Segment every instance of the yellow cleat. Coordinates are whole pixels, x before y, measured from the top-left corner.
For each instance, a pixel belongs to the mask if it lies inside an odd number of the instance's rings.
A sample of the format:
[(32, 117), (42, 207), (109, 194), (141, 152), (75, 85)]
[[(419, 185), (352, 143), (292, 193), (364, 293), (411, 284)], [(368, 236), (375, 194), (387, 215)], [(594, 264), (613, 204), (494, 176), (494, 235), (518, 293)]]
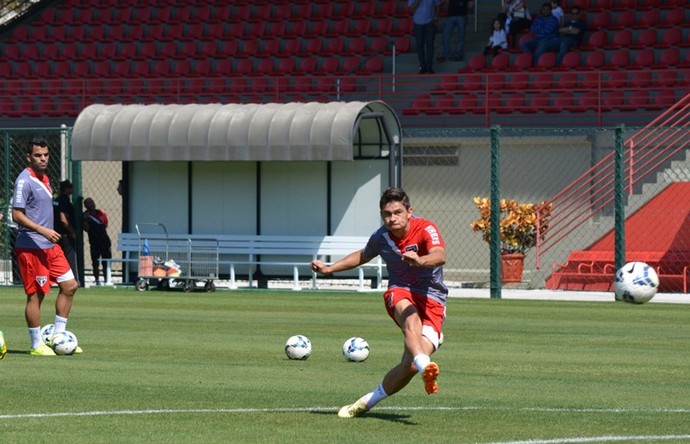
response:
[(74, 352), (74, 354), (81, 354), (83, 353), (83, 349), (79, 346), (77, 346)]
[(46, 344), (42, 343), (37, 347), (33, 349), (31, 349), (30, 354), (30, 355), (39, 356), (56, 356), (55, 352), (48, 346)]
[(365, 402), (361, 398), (352, 404), (342, 407), (338, 412), (338, 416), (341, 418), (353, 418), (361, 415), (365, 413), (369, 410)]
[(5, 356), (7, 352), (7, 346), (2, 331), (0, 331), (0, 360), (2, 360)]
[(424, 369), (423, 374), (423, 378), (425, 386), (425, 390), (427, 394), (434, 394), (438, 392), (437, 378), (440, 372), (438, 365), (434, 362), (430, 362)]

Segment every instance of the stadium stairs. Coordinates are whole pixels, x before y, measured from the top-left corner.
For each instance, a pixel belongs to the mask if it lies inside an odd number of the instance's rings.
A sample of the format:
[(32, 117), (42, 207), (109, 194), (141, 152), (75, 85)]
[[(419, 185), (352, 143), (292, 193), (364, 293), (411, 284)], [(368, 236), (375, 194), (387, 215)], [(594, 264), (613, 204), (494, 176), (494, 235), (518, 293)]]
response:
[[(661, 176), (670, 179), (685, 181), (669, 183), (661, 182), (646, 185), (644, 195), (657, 195), (642, 205), (625, 221), (626, 262), (637, 261), (646, 262), (656, 270), (660, 277), (660, 292), (687, 292), (690, 284), (690, 204), (688, 197), (690, 193), (690, 162), (685, 161), (664, 172)], [(550, 289), (571, 290), (608, 291), (612, 289), (615, 268), (614, 247), (615, 231), (611, 230), (585, 250), (571, 252), (566, 263), (553, 265), (552, 274), (546, 281), (546, 287)], [(635, 207), (646, 198), (642, 195), (632, 196), (629, 207)], [(610, 220), (602, 225), (611, 226), (614, 221)], [(656, 194), (661, 187), (662, 191)]]

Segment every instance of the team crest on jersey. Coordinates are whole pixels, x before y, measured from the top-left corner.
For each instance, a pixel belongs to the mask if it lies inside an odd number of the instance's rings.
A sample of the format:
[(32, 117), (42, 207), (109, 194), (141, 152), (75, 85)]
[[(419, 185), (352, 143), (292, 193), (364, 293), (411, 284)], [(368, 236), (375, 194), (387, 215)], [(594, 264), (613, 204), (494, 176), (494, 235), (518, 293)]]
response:
[(37, 276), (36, 279), (36, 281), (41, 287), (45, 285), (47, 281), (48, 280), (46, 276)]
[(414, 245), (410, 245), (406, 247), (405, 248), (405, 252), (419, 252), (417, 244), (412, 244)]

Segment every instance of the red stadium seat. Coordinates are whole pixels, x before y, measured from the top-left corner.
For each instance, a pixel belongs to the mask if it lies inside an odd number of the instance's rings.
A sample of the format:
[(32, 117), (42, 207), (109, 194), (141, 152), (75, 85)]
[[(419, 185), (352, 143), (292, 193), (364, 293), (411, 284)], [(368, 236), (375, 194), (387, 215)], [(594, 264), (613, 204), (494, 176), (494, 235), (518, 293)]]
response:
[(685, 46), (685, 42), (683, 42), (682, 30), (679, 28), (670, 28), (672, 29), (665, 30), (662, 35), (660, 41), (657, 46), (666, 48), (669, 47), (681, 46)]
[(281, 51), (281, 55), (286, 57), (298, 55), (300, 52), (301, 40), (296, 38), (292, 38), (288, 39), (283, 39), (283, 46)]
[(471, 56), (466, 65), (465, 70), (470, 71), (483, 71), (486, 67), (486, 57), (482, 54), (476, 54)]
[(617, 0), (611, 5), (611, 9), (615, 11), (629, 11), (635, 9), (636, 7), (637, 0)]
[(515, 70), (523, 71), (532, 69), (532, 62), (533, 56), (529, 53), (521, 53), (516, 55), (513, 61), (511, 68)]
[(257, 55), (259, 51), (259, 39), (252, 39), (250, 40), (245, 40), (241, 47), (241, 51), (239, 56), (248, 57), (253, 57)]
[(581, 61), (581, 55), (579, 51), (572, 51), (567, 53), (566, 53), (561, 62), (560, 68), (568, 70), (579, 70)]
[(408, 115), (417, 115), (421, 113), (426, 113), (431, 107), (431, 96), (428, 94), (424, 94), (415, 98), (412, 102), (411, 107), (403, 109), (403, 114)]
[(632, 37), (633, 37), (631, 29), (624, 29), (618, 31), (614, 34), (610, 44), (609, 43), (608, 48), (612, 48), (616, 49), (621, 48), (627, 48), (631, 46), (632, 42)]
[(657, 26), (660, 27), (666, 27), (683, 26), (685, 23), (685, 9), (681, 7), (678, 7), (673, 9), (666, 11)]
[(381, 18), (376, 20), (370, 30), (369, 35), (374, 36), (389, 36), (393, 28), (393, 19), (389, 18)]
[(656, 91), (652, 97), (652, 103), (657, 106), (654, 108), (667, 108), (675, 104), (677, 100), (676, 93), (674, 89), (666, 89), (664, 90)]
[(672, 87), (676, 85), (678, 81), (678, 77), (677, 73), (673, 70), (663, 70), (658, 72), (656, 82), (659, 85), (665, 87)]
[(440, 96), (434, 97), (432, 101), (432, 106), (428, 113), (431, 114), (459, 114), (462, 112), (459, 107), (456, 106), (454, 96), (450, 94), (445, 94)]
[(614, 52), (611, 56), (611, 58), (607, 66), (608, 67), (616, 69), (626, 69), (630, 64), (630, 52), (626, 49), (619, 49)]
[(675, 47), (671, 47), (662, 50), (659, 56), (659, 61), (656, 67), (661, 68), (665, 68), (674, 67), (680, 64), (680, 52), (679, 48)]
[(579, 83), (578, 74), (574, 72), (564, 72), (557, 77), (555, 83), (555, 88), (563, 90), (571, 90), (577, 88)]
[(321, 49), (323, 44), (323, 39), (319, 37), (307, 40), (304, 44), (304, 48), (299, 55), (308, 56), (314, 56), (321, 53)]
[(610, 29), (630, 29), (634, 27), (636, 18), (635, 11), (633, 10), (625, 10), (614, 15), (612, 21), (610, 25)]
[(281, 41), (274, 39), (264, 39), (263, 44), (257, 54), (258, 57), (269, 57), (273, 58), (277, 56), (280, 52)]
[(620, 90), (612, 90), (604, 93), (602, 99), (602, 110), (609, 111), (623, 108), (624, 102), (624, 92)]
[(593, 17), (592, 21), (588, 23), (588, 29), (593, 30), (605, 30), (611, 28), (611, 14), (607, 9), (598, 13)]
[(603, 74), (604, 77), (603, 82), (603, 88), (623, 88), (627, 86), (628, 82), (628, 71), (614, 71), (612, 72), (608, 72)]
[(460, 95), (457, 103), (458, 111), (466, 113), (470, 113), (479, 114), (484, 113), (484, 109), (481, 105), (478, 98), (475, 94), (471, 93), (467, 93)]
[(308, 57), (300, 60), (297, 69), (297, 74), (313, 74), (316, 72), (317, 64), (317, 59), (313, 57)]
[(499, 54), (493, 58), (490, 65), (490, 69), (493, 71), (498, 71), (502, 72), (508, 69), (510, 63), (510, 59), (508, 55), (504, 53)]
[(559, 94), (554, 98), (553, 103), (555, 110), (562, 111), (572, 111), (574, 104), (574, 98), (572, 92), (566, 91), (568, 92), (563, 92)]
[(543, 92), (542, 93), (538, 93), (531, 96), (527, 97), (525, 105), (524, 112), (529, 113), (534, 113), (548, 110), (550, 106), (550, 94)]
[(552, 70), (555, 66), (557, 57), (556, 53), (551, 52), (547, 52), (542, 54), (539, 58), (537, 62), (537, 68), (544, 70)]
[(383, 72), (383, 57), (379, 56), (375, 56), (370, 59), (363, 64), (357, 72), (357, 74), (364, 75), (375, 74)]
[(308, 27), (307, 28), (308, 21), (301, 21), (299, 22), (292, 22), (286, 31), (284, 35), (288, 38), (302, 38), (306, 36)]
[(657, 31), (654, 27), (650, 29), (645, 29), (639, 32), (638, 36), (635, 40), (634, 44), (630, 45), (631, 48), (651, 48), (657, 45)]
[(280, 60), (276, 69), (276, 74), (281, 75), (290, 75), (294, 73), (296, 69), (296, 63), (295, 58), (290, 57), (280, 59)]
[(575, 104), (572, 111), (582, 112), (591, 111), (599, 111), (599, 93), (596, 91), (587, 91), (580, 94), (575, 98)]
[(324, 45), (322, 45), (319, 55), (327, 57), (336, 55), (340, 55), (343, 50), (344, 44), (344, 39), (337, 37), (335, 38), (331, 38), (326, 40)]
[(274, 74), (274, 66), (275, 62), (273, 58), (265, 58), (260, 60), (254, 72), (259, 75), (265, 75), (270, 76)]
[(370, 40), (368, 45), (364, 53), (370, 55), (379, 54), (385, 54), (389, 44), (388, 38), (380, 36), (382, 37), (376, 37)]
[(635, 68), (648, 68), (653, 66), (655, 62), (655, 51), (652, 49), (644, 49), (637, 52), (634, 59), (633, 66)]
[(630, 108), (635, 109), (644, 109), (648, 108), (649, 104), (649, 94), (647, 90), (637, 90), (632, 92), (628, 98), (627, 103)]
[(361, 64), (361, 60), (359, 56), (355, 55), (343, 59), (342, 66), (340, 69), (340, 74), (348, 74), (357, 72)]
[(580, 47), (581, 50), (593, 50), (602, 49), (608, 46), (608, 36), (607, 32), (602, 30), (598, 30), (593, 32), (590, 34), (586, 44)]
[(642, 70), (640, 71), (633, 71), (629, 84), (633, 87), (640, 88), (646, 88), (652, 85), (653, 75), (652, 70)]
[(343, 55), (352, 55), (363, 54), (365, 53), (366, 43), (367, 42), (366, 38), (362, 36), (357, 36), (359, 37), (354, 37), (349, 39), (343, 49)]
[(658, 9), (649, 9), (641, 13), (639, 20), (633, 27), (642, 29), (649, 28), (655, 28), (659, 24), (660, 20), (660, 13)]

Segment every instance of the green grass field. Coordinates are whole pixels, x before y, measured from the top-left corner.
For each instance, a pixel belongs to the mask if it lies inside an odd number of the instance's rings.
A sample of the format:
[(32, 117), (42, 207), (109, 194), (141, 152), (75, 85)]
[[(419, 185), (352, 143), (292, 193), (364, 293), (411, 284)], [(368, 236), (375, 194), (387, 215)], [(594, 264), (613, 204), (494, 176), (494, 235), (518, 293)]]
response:
[[(690, 442), (690, 305), (565, 302), (472, 299), (450, 299), (445, 327), (445, 344), (434, 357), (441, 369), (438, 395), (427, 396), (419, 379), (360, 419), (342, 420), (335, 415), (338, 408), (374, 388), (402, 354), (401, 334), (386, 314), (379, 293), (263, 291), (170, 292), (101, 288), (79, 290), (68, 326), (79, 338), (83, 356), (44, 358), (28, 356), (28, 336), (23, 318), (24, 296), (20, 288), (0, 288), (0, 324), (11, 350), (0, 364), (0, 441), (53, 443), (180, 442), (296, 443), (367, 442), (385, 443), (594, 442)], [(364, 363), (347, 363), (340, 354), (343, 341), (354, 334), (369, 340), (371, 355)], [(313, 353), (307, 361), (289, 361), (282, 350), (286, 338), (299, 333), (312, 339)], [(43, 308), (44, 323), (52, 323), (54, 293), (47, 298)]]

